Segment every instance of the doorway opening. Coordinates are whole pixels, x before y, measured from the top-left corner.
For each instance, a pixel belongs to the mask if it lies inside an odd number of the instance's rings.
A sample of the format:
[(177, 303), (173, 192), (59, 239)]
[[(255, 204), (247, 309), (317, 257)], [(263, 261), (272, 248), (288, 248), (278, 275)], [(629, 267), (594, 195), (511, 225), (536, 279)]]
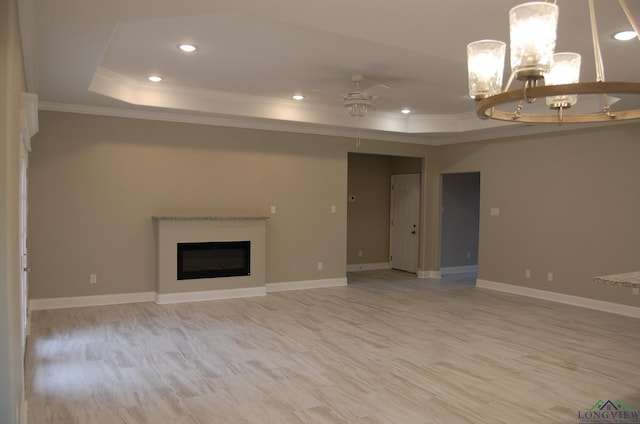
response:
[[(413, 175), (418, 180), (417, 201), (415, 209), (416, 222), (412, 222), (407, 233), (415, 232), (413, 236), (416, 241), (415, 247), (407, 248), (408, 253), (415, 254), (415, 266), (411, 266), (409, 272), (417, 273), (419, 250), (417, 242), (419, 234), (421, 191), (419, 187), (423, 166), (423, 159), (419, 157), (408, 157), (355, 153), (348, 153), (348, 173), (347, 232), (347, 272), (386, 269), (392, 268), (392, 255), (394, 261), (401, 258), (393, 252), (392, 239), (392, 178), (403, 178), (399, 176)], [(415, 223), (416, 229), (412, 228)]]
[(468, 173), (461, 173), (441, 174), (441, 203), (440, 272), (443, 277), (458, 274), (476, 280), (478, 269), (480, 198), (480, 172), (470, 172)]

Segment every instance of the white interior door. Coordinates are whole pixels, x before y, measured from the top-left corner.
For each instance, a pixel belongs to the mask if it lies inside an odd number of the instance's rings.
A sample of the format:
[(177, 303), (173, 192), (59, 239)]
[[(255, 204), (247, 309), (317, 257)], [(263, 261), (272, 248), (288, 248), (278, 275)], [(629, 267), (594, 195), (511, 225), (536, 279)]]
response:
[(417, 272), (418, 263), (420, 192), (420, 174), (411, 174), (407, 175), (391, 175), (391, 213), (390, 258), (391, 268), (413, 273)]

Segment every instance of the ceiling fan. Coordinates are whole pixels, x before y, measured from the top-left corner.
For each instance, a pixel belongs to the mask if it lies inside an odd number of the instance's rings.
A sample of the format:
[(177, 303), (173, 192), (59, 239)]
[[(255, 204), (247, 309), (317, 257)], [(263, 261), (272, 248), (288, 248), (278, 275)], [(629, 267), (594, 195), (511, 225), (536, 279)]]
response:
[(360, 86), (361, 82), (364, 81), (364, 76), (360, 74), (352, 74), (352, 80), (354, 83), (354, 88), (342, 99), (344, 100), (343, 104), (347, 109), (348, 113), (353, 117), (361, 117), (365, 115), (372, 104), (373, 100), (377, 99), (377, 96), (373, 96), (367, 92), (380, 86), (387, 89), (391, 89), (388, 86), (381, 84), (375, 86), (368, 89), (362, 89)]

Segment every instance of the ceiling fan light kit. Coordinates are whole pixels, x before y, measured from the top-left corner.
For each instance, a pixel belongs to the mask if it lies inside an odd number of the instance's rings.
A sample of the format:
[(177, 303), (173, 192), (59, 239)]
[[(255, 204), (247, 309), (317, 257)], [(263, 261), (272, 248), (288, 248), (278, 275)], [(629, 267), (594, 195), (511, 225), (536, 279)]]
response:
[[(568, 122), (585, 123), (640, 119), (640, 108), (612, 112), (610, 94), (640, 95), (640, 82), (605, 82), (603, 61), (597, 32), (594, 0), (588, 0), (597, 79), (595, 82), (579, 82), (581, 56), (576, 53), (554, 53), (559, 9), (555, 2), (528, 2), (512, 8), (509, 13), (510, 33), (510, 57), (511, 73), (504, 87), (502, 82), (504, 71), (506, 43), (495, 40), (482, 40), (469, 43), (467, 48), (469, 96), (476, 100), (476, 111), (479, 118), (532, 123), (559, 123)], [(565, 114), (564, 111), (577, 103), (579, 94), (602, 94), (602, 110), (584, 114)], [(537, 97), (545, 97), (549, 113), (525, 113), (526, 104), (534, 103)], [(640, 31), (624, 0), (618, 0), (636, 35), (640, 40)], [(508, 91), (514, 79), (522, 81), (522, 88)], [(516, 101), (515, 110), (507, 111), (500, 109)]]
[(366, 114), (371, 103), (370, 101), (365, 99), (358, 100), (352, 99), (354, 100), (346, 100), (343, 105), (346, 107), (349, 114), (353, 117), (362, 117)]
[(343, 104), (346, 108), (350, 116), (355, 117), (362, 117), (366, 114), (374, 99), (373, 96), (366, 94), (366, 92), (360, 88), (360, 84), (364, 79), (363, 75), (355, 74), (352, 76), (352, 80), (356, 86), (344, 97), (344, 102)]

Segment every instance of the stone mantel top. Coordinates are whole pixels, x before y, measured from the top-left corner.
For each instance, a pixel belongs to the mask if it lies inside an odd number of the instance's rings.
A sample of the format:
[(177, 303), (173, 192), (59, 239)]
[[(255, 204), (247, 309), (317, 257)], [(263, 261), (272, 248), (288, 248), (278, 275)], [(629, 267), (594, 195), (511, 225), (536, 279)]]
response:
[(223, 221), (246, 220), (266, 220), (270, 218), (267, 216), (152, 216), (152, 220), (160, 220), (183, 221), (194, 221), (198, 220), (217, 221)]
[(627, 273), (595, 277), (594, 280), (597, 283), (614, 285), (628, 287), (636, 288), (640, 288), (640, 271)]

